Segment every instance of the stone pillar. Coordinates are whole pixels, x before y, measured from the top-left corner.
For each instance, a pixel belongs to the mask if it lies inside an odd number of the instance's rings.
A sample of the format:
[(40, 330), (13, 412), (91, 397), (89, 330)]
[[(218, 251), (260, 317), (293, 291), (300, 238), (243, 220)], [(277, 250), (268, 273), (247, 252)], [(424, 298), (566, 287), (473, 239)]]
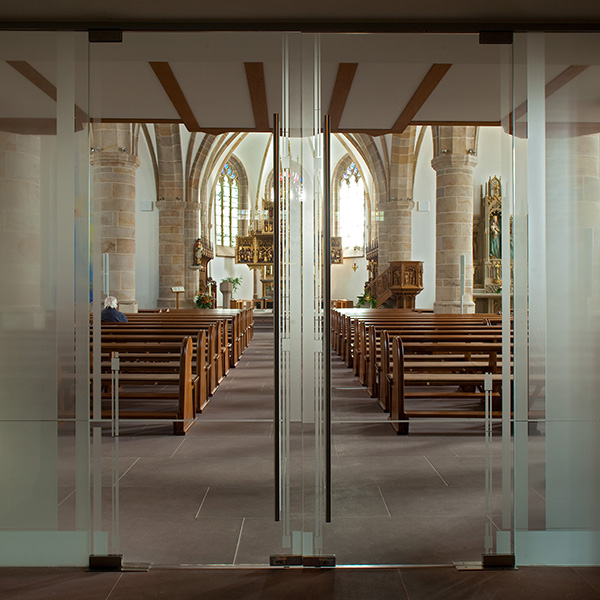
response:
[[(171, 292), (171, 287), (184, 285), (185, 246), (183, 233), (185, 226), (186, 201), (181, 200), (169, 200), (161, 199), (155, 203), (159, 213), (159, 287), (158, 308), (176, 308), (176, 295)], [(190, 255), (193, 248), (193, 243), (189, 250)]]
[[(40, 183), (40, 164), (41, 144), (40, 137), (0, 132), (0, 255), (2, 259), (0, 266), (0, 311), (4, 313), (2, 323), (8, 327), (22, 326), (29, 328), (33, 326), (32, 312), (39, 312), (42, 304), (41, 293), (41, 252)], [(17, 312), (23, 314), (22, 318), (16, 316)], [(12, 323), (7, 323), (5, 319), (10, 319)]]
[(131, 138), (130, 127), (126, 125), (102, 125), (93, 127), (93, 151), (91, 156), (92, 174), (92, 195), (94, 203), (94, 224), (100, 226), (100, 253), (108, 253), (110, 273), (109, 286), (110, 295), (117, 297), (120, 310), (124, 312), (137, 312), (137, 306), (135, 284), (135, 210), (136, 188), (135, 175), (140, 163), (138, 156), (130, 153)]
[(465, 294), (463, 300), (463, 313), (473, 313), (475, 309), (473, 298), (473, 265), (472, 242), (473, 216), (473, 168), (477, 163), (474, 127), (439, 127), (439, 132), (434, 137), (434, 158), (431, 163), (437, 174), (436, 183), (436, 299), (434, 303), (434, 312), (445, 313), (460, 313), (461, 305), (461, 272), (461, 254), (466, 256), (465, 281)]
[(257, 299), (262, 297), (262, 286), (261, 281), (262, 273), (259, 268), (256, 268), (251, 271), (253, 275), (253, 299)]
[(186, 307), (197, 290), (192, 281), (190, 290), (186, 280), (191, 266), (194, 243), (198, 236), (195, 232), (192, 237), (190, 219), (187, 204), (184, 200), (184, 179), (179, 124), (155, 124), (157, 148), (158, 178), (158, 200), (156, 204), (159, 211), (159, 291), (158, 304), (159, 308), (176, 308), (176, 299), (170, 288), (174, 286), (184, 286), (186, 290)]
[(184, 241), (184, 282), (185, 290), (184, 300), (182, 308), (193, 308), (194, 304), (193, 300), (194, 296), (199, 290), (199, 272), (198, 268), (191, 268), (194, 264), (194, 245), (199, 236), (199, 204), (196, 202), (186, 202), (184, 209), (185, 230)]
[(392, 134), (389, 186), (389, 197), (378, 204), (378, 210), (384, 212), (384, 220), (378, 223), (379, 259), (379, 274), (388, 267), (390, 262), (412, 260), (412, 211), (414, 204), (412, 198), (414, 159), (415, 127), (410, 126), (403, 134)]

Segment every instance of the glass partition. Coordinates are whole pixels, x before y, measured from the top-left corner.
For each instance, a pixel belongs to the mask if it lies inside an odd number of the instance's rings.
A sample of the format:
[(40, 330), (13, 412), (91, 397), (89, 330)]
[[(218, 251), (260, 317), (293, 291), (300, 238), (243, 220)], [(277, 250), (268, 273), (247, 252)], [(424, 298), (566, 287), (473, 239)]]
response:
[[(122, 43), (89, 44), (85, 33), (4, 33), (0, 41), (0, 215), (3, 285), (0, 294), (0, 475), (7, 485), (0, 501), (0, 565), (88, 565), (89, 555), (123, 555), (126, 562), (180, 565), (236, 565), (292, 564), (307, 557), (335, 555), (338, 564), (445, 564), (477, 561), (483, 555), (516, 555), (518, 564), (598, 564), (598, 352), (600, 121), (596, 105), (600, 42), (593, 34), (518, 34), (513, 45), (482, 45), (476, 35), (373, 35), (249, 33), (125, 34)], [(127, 419), (109, 397), (111, 371), (126, 372), (102, 350), (100, 316), (104, 295), (115, 295), (132, 322), (153, 311), (194, 311), (196, 294), (205, 292), (220, 308), (198, 309), (218, 342), (203, 355), (210, 362), (190, 412), (147, 411)], [(255, 265), (216, 241), (216, 182), (226, 162), (239, 180), (239, 235), (275, 234), (275, 242)], [(255, 316), (245, 370), (234, 368), (234, 332), (215, 288), (221, 278), (246, 275), (242, 295), (265, 308), (276, 299), (275, 330)], [(469, 335), (487, 340), (469, 361), (470, 379), (449, 348), (457, 335), (451, 317), (461, 312), (473, 318)], [(417, 329), (445, 314), (444, 333)], [(396, 309), (390, 337), (381, 336), (388, 308)], [(426, 334), (439, 346), (419, 355), (410, 344), (424, 344)], [(369, 314), (356, 306), (373, 302), (381, 308)], [(395, 379), (404, 360), (410, 377)], [(211, 81), (210, 94), (197, 81)], [(332, 132), (326, 140), (325, 113)]]
[(577, 35), (532, 33), (515, 37), (515, 102), (522, 110), (516, 109), (515, 142), (517, 171), (515, 206), (515, 297), (515, 461), (516, 551), (519, 564), (598, 564), (598, 510), (599, 487), (597, 463), (598, 445), (598, 409), (596, 401), (598, 382), (598, 218), (599, 148), (598, 109), (590, 99), (598, 95), (597, 71), (600, 60), (600, 40), (596, 34)]
[(0, 302), (0, 380), (0, 438), (2, 446), (0, 469), (3, 488), (0, 510), (0, 565), (87, 565), (90, 553), (97, 549), (106, 552), (106, 539), (91, 537), (90, 507), (88, 330), (90, 287), (88, 264), (89, 250), (87, 84), (87, 35), (74, 33), (2, 33), (0, 44), (2, 89), (0, 114), (1, 163), (0, 180), (2, 283)]

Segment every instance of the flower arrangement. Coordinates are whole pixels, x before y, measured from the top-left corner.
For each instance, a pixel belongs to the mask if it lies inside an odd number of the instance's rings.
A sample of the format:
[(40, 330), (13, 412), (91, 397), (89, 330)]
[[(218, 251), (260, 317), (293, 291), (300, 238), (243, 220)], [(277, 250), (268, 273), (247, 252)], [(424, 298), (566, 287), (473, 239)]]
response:
[(194, 303), (197, 308), (212, 308), (213, 302), (213, 297), (209, 293), (203, 292), (204, 293), (198, 292), (194, 297)]
[(377, 299), (369, 294), (365, 288), (363, 294), (357, 296), (357, 307), (369, 306), (371, 308), (377, 308)]

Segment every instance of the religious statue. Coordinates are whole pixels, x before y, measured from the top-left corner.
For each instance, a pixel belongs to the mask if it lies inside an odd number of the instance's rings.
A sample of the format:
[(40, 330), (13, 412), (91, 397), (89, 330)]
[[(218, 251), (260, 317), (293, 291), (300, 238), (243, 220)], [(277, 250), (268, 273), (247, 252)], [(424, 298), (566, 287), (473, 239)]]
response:
[(201, 239), (197, 239), (194, 246), (194, 265), (201, 265), (202, 253), (203, 248), (202, 247), (202, 243)]
[(490, 256), (496, 258), (501, 258), (500, 239), (500, 226), (498, 220), (498, 215), (493, 215), (490, 225)]

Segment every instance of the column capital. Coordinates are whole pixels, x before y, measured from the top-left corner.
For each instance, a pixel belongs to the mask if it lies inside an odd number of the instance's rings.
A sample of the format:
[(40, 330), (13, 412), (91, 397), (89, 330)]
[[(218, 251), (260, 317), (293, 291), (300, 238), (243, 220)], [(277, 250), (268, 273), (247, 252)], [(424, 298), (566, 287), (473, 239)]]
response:
[(179, 209), (185, 209), (188, 203), (183, 200), (175, 200), (168, 198), (160, 198), (156, 201), (155, 205), (158, 210)]
[(447, 169), (456, 168), (472, 169), (478, 164), (478, 158), (476, 154), (442, 154), (437, 156), (432, 159), (431, 164), (433, 168), (436, 172)]

